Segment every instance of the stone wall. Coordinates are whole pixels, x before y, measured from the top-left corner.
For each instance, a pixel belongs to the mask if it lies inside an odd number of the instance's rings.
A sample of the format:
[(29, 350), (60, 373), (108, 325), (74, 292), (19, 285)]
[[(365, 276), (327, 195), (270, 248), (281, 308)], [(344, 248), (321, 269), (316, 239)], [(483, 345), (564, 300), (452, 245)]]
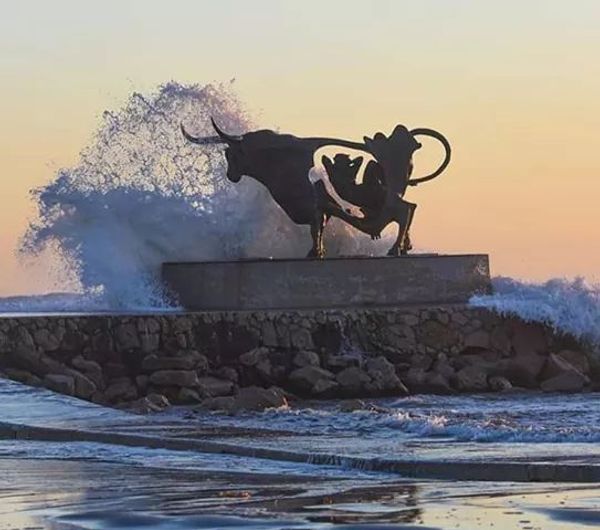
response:
[(513, 387), (538, 388), (547, 391), (577, 391), (595, 386), (597, 369), (583, 347), (570, 337), (557, 335), (540, 324), (528, 324), (514, 318), (505, 318), (483, 309), (459, 305), (434, 307), (304, 311), (217, 312), (149, 315), (115, 315), (0, 318), (0, 372), (6, 377), (104, 404), (132, 402), (151, 395), (151, 402), (192, 403), (237, 394), (242, 387), (280, 387), (296, 395), (319, 398), (400, 395), (411, 391), (440, 393), (505, 391)]
[(163, 280), (184, 308), (195, 311), (251, 310), (322, 309), (341, 307), (378, 307), (392, 305), (466, 303), (473, 295), (491, 292), (488, 255), (432, 255), (416, 254), (405, 256), (400, 260), (390, 260), (386, 257), (357, 256), (322, 259), (254, 259), (223, 262), (191, 262), (165, 263), (162, 267)]

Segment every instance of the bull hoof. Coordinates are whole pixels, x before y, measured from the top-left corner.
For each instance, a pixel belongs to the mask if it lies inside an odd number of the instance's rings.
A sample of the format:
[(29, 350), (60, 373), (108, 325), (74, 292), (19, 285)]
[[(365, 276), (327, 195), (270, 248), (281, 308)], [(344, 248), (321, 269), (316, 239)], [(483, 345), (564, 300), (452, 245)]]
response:
[(387, 256), (393, 257), (397, 257), (400, 255), (398, 247), (396, 247), (394, 246), (389, 249), (387, 253)]
[(311, 249), (307, 255), (306, 257), (308, 258), (312, 258), (323, 259), (324, 257), (324, 251), (318, 251), (314, 249)]

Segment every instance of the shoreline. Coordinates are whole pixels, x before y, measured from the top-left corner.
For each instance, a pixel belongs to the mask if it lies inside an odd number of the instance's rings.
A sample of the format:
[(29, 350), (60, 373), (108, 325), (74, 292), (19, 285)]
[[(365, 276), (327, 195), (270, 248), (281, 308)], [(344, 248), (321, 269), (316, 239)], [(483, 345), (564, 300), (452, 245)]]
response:
[(358, 457), (319, 453), (313, 454), (300, 453), (281, 449), (258, 448), (252, 446), (177, 437), (164, 437), (117, 432), (109, 432), (10, 424), (0, 422), (0, 440), (22, 440), (44, 442), (83, 442), (153, 449), (166, 449), (172, 451), (189, 451), (203, 453), (211, 453), (322, 466), (334, 466), (343, 468), (396, 474), (404, 478), (434, 479), (443, 480), (507, 482), (552, 482), (596, 483), (600, 482), (600, 466), (596, 465), (551, 464), (547, 463), (481, 462), (463, 462), (447, 460), (435, 461), (426, 460), (406, 461), (379, 458), (368, 461)]
[(138, 415), (0, 379), (3, 420), (0, 424), (0, 470), (6, 479), (0, 523), (5, 529), (71, 527), (93, 530), (100, 528), (124, 529), (133, 525), (160, 529), (187, 528), (293, 529), (380, 528), (391, 524), (411, 528), (448, 529), (460, 524), (481, 528), (529, 527), (559, 530), (566, 521), (571, 529), (583, 529), (597, 518), (597, 485), (600, 481), (600, 454), (597, 443), (466, 442), (447, 434), (442, 438), (434, 432), (422, 435), (390, 425), (395, 410), (418, 418), (418, 411), (436, 410), (438, 415), (455, 409), (458, 424), (468, 426), (468, 416), (494, 418), (493, 410), (505, 418), (505, 411), (543, 410), (542, 422), (553, 416), (578, 417), (577, 410), (588, 410), (591, 401), (582, 396), (563, 397), (537, 393), (499, 397), (492, 394), (433, 398), (425, 396), (373, 401), (369, 409), (355, 410), (343, 401), (299, 401), (292, 408), (240, 413), (228, 416), (180, 406), (161, 413)]

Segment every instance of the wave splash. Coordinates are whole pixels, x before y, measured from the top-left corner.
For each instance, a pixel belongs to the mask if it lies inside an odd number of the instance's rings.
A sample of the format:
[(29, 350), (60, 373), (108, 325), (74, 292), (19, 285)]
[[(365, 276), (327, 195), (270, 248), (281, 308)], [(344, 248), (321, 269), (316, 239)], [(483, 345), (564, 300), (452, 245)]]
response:
[[(270, 257), (303, 256), (310, 246), (309, 230), (292, 224), (259, 184), (247, 178), (234, 186), (226, 179), (223, 149), (218, 146), (200, 147), (185, 141), (179, 130), (181, 122), (195, 135), (214, 135), (209, 121), (212, 115), (226, 130), (236, 133), (255, 128), (253, 120), (233, 92), (231, 85), (186, 86), (171, 81), (149, 95), (134, 93), (119, 111), (106, 111), (91, 144), (83, 150), (76, 166), (59, 170), (51, 183), (32, 192), (38, 208), (39, 218), (31, 223), (22, 241), (21, 255), (38, 258), (47, 251), (59, 257), (65, 267), (59, 284), (74, 283), (81, 294), (71, 299), (70, 306), (82, 305), (81, 309), (158, 309), (172, 306), (159, 282), (160, 264), (166, 261), (230, 259), (257, 256)], [(357, 252), (359, 244), (341, 224), (334, 223), (327, 233), (330, 254)], [(27, 301), (18, 301), (17, 308), (27, 308)]]
[(571, 280), (563, 279), (552, 279), (543, 283), (529, 283), (503, 277), (493, 279), (494, 294), (473, 297), (469, 302), (474, 306), (485, 307), (506, 315), (515, 315), (526, 321), (533, 321), (545, 323), (559, 332), (570, 334), (596, 348), (600, 348), (600, 285), (594, 285), (581, 278)]

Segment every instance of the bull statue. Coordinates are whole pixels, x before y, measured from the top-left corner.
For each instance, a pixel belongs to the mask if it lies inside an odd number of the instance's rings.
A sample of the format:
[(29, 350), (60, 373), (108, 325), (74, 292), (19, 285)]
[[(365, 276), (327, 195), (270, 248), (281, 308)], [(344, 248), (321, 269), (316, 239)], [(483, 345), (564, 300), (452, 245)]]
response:
[[(441, 174), (449, 164), (451, 153), (450, 145), (443, 135), (431, 129), (420, 128), (410, 131), (402, 125), (397, 126), (389, 137), (379, 132), (372, 138), (364, 137), (364, 143), (331, 138), (312, 137), (302, 138), (269, 130), (259, 130), (240, 135), (232, 135), (225, 132), (211, 119), (217, 136), (198, 138), (189, 134), (182, 125), (181, 130), (186, 139), (198, 145), (226, 144), (227, 178), (236, 183), (245, 175), (255, 179), (266, 187), (274, 199), (294, 223), (311, 227), (312, 244), (308, 257), (324, 258), (323, 232), (327, 221), (335, 216), (376, 240), (392, 221), (398, 224), (398, 235), (387, 255), (394, 256), (406, 254), (411, 247), (409, 233), (416, 206), (402, 199), (407, 187), (431, 180)], [(337, 154), (332, 160), (324, 155), (322, 161), (332, 186), (341, 199), (359, 207), (363, 217), (352, 215), (328, 191), (322, 179), (312, 184), (308, 174), (314, 163), (314, 154), (318, 149), (330, 146), (362, 151), (373, 158), (366, 166), (362, 183), (358, 185), (356, 178), (364, 157), (351, 158), (344, 154)], [(412, 155), (422, 146), (414, 137), (421, 135), (432, 137), (441, 142), (445, 150), (445, 157), (438, 169), (429, 175), (418, 178), (411, 178), (413, 168)]]

